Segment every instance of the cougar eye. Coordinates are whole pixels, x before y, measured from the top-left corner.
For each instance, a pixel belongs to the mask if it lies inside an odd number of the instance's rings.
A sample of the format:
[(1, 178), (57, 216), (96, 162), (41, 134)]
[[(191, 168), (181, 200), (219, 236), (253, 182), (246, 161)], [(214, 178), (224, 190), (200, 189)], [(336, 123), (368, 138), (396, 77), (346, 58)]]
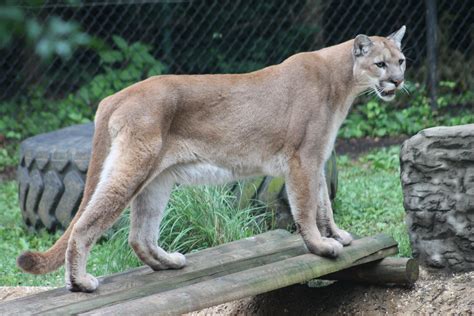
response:
[(386, 63), (384, 62), (379, 62), (374, 64), (376, 65), (376, 66), (380, 68), (385, 68), (386, 67)]
[(403, 64), (405, 60), (403, 59), (399, 59), (399, 65), (402, 65)]

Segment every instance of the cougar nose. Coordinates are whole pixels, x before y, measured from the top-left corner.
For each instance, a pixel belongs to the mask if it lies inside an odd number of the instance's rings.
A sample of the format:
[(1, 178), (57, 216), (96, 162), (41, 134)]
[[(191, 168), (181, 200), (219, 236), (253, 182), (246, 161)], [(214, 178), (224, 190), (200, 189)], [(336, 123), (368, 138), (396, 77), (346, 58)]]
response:
[(403, 82), (403, 78), (395, 78), (397, 79), (392, 78), (391, 81), (394, 85), (395, 83), (396, 88), (397, 87)]

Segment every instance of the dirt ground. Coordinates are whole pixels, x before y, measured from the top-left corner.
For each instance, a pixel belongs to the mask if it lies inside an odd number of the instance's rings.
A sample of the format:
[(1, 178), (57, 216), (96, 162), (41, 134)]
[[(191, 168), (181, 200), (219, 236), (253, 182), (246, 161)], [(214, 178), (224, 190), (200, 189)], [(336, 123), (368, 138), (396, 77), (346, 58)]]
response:
[[(1, 171), (0, 173), (0, 183), (4, 181), (9, 181), (15, 179), (16, 175), (16, 167), (8, 167)], [(1, 149), (1, 145), (0, 147)]]
[[(419, 280), (412, 288), (380, 286), (371, 286), (338, 282), (322, 287), (309, 287), (305, 285), (296, 285), (260, 295), (220, 305), (196, 312), (188, 314), (193, 316), (212, 315), (378, 315), (389, 314), (404, 315), (451, 314), (474, 315), (474, 272), (453, 274), (448, 274), (437, 272), (431, 272), (421, 269)], [(47, 290), (47, 287), (0, 287), (0, 302), (9, 300)]]
[(346, 154), (353, 158), (377, 148), (387, 147), (394, 145), (401, 145), (405, 140), (409, 138), (408, 136), (402, 135), (401, 136), (381, 137), (367, 137), (347, 139), (339, 138), (336, 141), (335, 148), (337, 154)]
[(339, 282), (323, 287), (311, 288), (306, 285), (297, 285), (253, 297), (206, 309), (192, 314), (193, 316), (200, 315), (336, 315), (376, 315), (391, 314), (402, 315), (453, 314), (470, 315), (474, 314), (474, 272), (450, 275), (442, 273), (430, 273), (422, 269), (417, 283), (412, 288), (378, 286), (371, 286)]

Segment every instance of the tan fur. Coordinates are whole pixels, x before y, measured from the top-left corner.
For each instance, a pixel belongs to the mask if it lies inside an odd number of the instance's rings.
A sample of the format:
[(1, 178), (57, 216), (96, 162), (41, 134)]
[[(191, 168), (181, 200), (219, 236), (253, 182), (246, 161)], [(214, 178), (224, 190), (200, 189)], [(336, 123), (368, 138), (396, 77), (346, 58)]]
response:
[[(280, 64), (247, 74), (227, 75), (171, 75), (154, 77), (131, 86), (107, 98), (100, 103), (97, 113), (92, 157), (82, 204), (70, 227), (51, 249), (44, 253), (27, 252), (18, 257), (18, 265), (27, 272), (44, 273), (54, 270), (66, 259), (66, 281), (68, 288), (74, 291), (94, 291), (98, 285), (97, 280), (85, 271), (87, 256), (92, 246), (105, 230), (113, 224), (127, 205), (132, 203), (130, 244), (140, 259), (154, 269), (181, 268), (185, 263), (185, 257), (178, 253), (168, 254), (156, 244), (159, 235), (158, 228), (170, 193), (174, 184), (222, 183), (241, 178), (262, 174), (285, 177), (289, 199), (294, 219), (309, 250), (318, 255), (336, 257), (344, 245), (350, 244), (352, 237), (335, 225), (324, 177), (323, 166), (330, 154), (338, 130), (356, 96), (371, 87), (384, 99), (391, 99), (395, 90), (402, 87), (405, 65), (398, 62), (404, 58), (400, 50), (400, 42), (404, 32), (403, 28), (388, 38), (359, 35), (356, 39), (318, 51), (296, 54)], [(382, 69), (373, 63), (384, 60), (387, 66)]]

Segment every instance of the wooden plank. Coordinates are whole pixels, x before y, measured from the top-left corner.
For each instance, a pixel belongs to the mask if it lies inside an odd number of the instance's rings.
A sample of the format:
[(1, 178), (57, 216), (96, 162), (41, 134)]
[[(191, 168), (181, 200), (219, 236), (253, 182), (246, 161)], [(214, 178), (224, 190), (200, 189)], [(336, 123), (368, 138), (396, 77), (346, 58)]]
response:
[(101, 283), (98, 290), (93, 293), (72, 293), (64, 288), (60, 288), (0, 304), (0, 315), (5, 313), (12, 314), (37, 313), (57, 307), (92, 299), (98, 297), (135, 287), (139, 287), (152, 281), (159, 282), (178, 277), (189, 274), (188, 278), (193, 278), (196, 274), (209, 272), (218, 267), (222, 267), (231, 262), (246, 260), (254, 257), (258, 254), (264, 255), (286, 250), (293, 251), (302, 251), (300, 237), (283, 230), (274, 230), (263, 234), (222, 245), (186, 255), (189, 264), (184, 268), (179, 270), (168, 270), (156, 272), (147, 267), (142, 267), (100, 278)]
[(378, 261), (368, 263), (323, 276), (322, 279), (347, 281), (374, 284), (388, 284), (411, 285), (415, 283), (419, 275), (419, 266), (416, 260), (409, 258), (403, 258), (389, 257)]
[[(172, 270), (153, 272), (148, 268), (140, 268), (130, 271), (109, 276), (101, 279), (102, 284), (97, 292), (91, 294), (81, 293), (71, 293), (64, 289), (54, 290), (36, 295), (29, 298), (8, 302), (0, 305), (0, 314), (36, 314), (40, 313), (51, 314), (73, 314), (121, 303), (125, 301), (135, 301), (139, 299), (170, 292), (205, 282), (228, 275), (269, 265), (308, 253), (299, 235), (292, 235), (286, 231), (278, 230), (191, 254), (188, 257), (189, 266), (181, 270)], [(380, 250), (369, 256), (362, 257), (353, 261), (353, 265), (376, 260), (396, 252), (396, 243), (392, 240), (392, 245)]]
[[(86, 309), (88, 310), (123, 301), (147, 296), (182, 287), (229, 274), (279, 261), (307, 253), (306, 248), (302, 247), (302, 243), (298, 242), (292, 246), (281, 249), (274, 253), (269, 253), (269, 248), (263, 248), (255, 252), (254, 256), (241, 260), (241, 259), (230, 262), (224, 265), (216, 266), (162, 280), (153, 278), (157, 273), (148, 275), (139, 286), (132, 287), (104, 295), (102, 294), (93, 298), (79, 302), (72, 303), (59, 308), (60, 314), (76, 314)], [(48, 309), (44, 314), (53, 313), (57, 313), (52, 309)]]
[(83, 310), (72, 310), (67, 306), (50, 311), (50, 314), (84, 313), (86, 315), (127, 315), (150, 314), (179, 314), (212, 306), (233, 300), (262, 293), (305, 281), (362, 263), (366, 260), (377, 260), (397, 252), (396, 243), (392, 238), (385, 235), (379, 235), (354, 241), (350, 247), (345, 247), (338, 259), (329, 259), (309, 254), (305, 254), (253, 268), (243, 270), (239, 272), (228, 274), (163, 292), (151, 294), (149, 287), (142, 298), (133, 297), (128, 300), (124, 298), (114, 304), (107, 303), (101, 308), (89, 308), (85, 302), (79, 307)]

